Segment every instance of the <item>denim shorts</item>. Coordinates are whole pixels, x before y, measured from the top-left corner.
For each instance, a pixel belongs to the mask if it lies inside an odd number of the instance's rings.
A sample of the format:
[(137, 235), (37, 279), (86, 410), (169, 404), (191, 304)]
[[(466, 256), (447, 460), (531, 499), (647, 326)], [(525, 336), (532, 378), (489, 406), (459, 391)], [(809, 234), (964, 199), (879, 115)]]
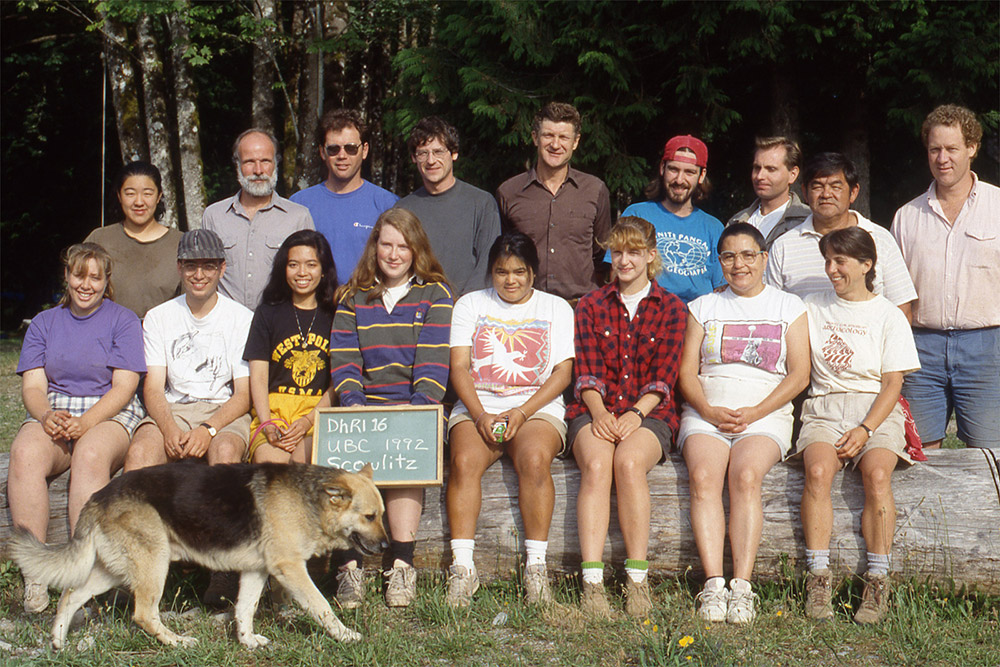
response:
[(955, 412), (959, 438), (971, 447), (1000, 448), (1000, 326), (969, 330), (938, 330), (914, 328), (913, 333), (922, 369), (905, 376), (902, 392), (908, 401), (921, 439), (927, 443), (943, 439), (950, 415)]

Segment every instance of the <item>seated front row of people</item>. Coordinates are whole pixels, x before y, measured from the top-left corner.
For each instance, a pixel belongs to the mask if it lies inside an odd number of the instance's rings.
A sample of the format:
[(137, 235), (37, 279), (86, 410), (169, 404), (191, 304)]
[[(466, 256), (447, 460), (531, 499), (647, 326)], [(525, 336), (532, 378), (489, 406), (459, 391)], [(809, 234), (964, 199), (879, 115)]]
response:
[[(582, 473), (577, 509), (583, 576), (582, 608), (591, 615), (610, 615), (601, 559), (609, 525), (611, 484), (617, 487), (619, 520), (626, 546), (626, 612), (643, 617), (653, 607), (646, 576), (651, 507), (646, 474), (665, 457), (675, 433), (690, 472), (693, 532), (708, 580), (698, 602), (703, 620), (748, 623), (756, 615), (749, 580), (761, 532), (760, 481), (791, 448), (790, 400), (809, 378), (809, 337), (802, 301), (761, 283), (767, 252), (757, 229), (732, 224), (717, 244), (727, 288), (684, 305), (652, 280), (660, 270), (653, 226), (639, 218), (622, 217), (609, 238), (614, 281), (582, 298), (574, 315), (566, 301), (531, 288), (539, 261), (532, 241), (516, 231), (499, 237), (489, 253), (492, 288), (467, 295), (452, 309), (452, 296), (417, 218), (401, 208), (381, 214), (351, 280), (338, 291), (330, 248), (321, 235), (307, 230), (292, 235), (282, 244), (257, 315), (215, 292), (225, 266), (221, 241), (209, 230), (187, 232), (177, 248), (183, 295), (149, 311), (145, 323), (146, 419), (133, 393), (144, 365), (136, 316), (109, 301), (111, 262), (99, 245), (73, 246), (66, 256), (67, 305), (39, 315), (29, 329), (18, 370), (29, 415), (12, 448), (9, 497), (14, 519), (44, 539), (46, 512), (44, 477), (87, 464), (71, 485), (70, 519), (124, 461), (126, 470), (180, 458), (205, 456), (209, 462), (310, 460), (309, 438), (315, 407), (331, 403), (331, 390), (342, 405), (442, 402), (449, 375), (458, 399), (450, 421), (451, 475), (446, 493), (453, 554), (447, 600), (452, 606), (467, 606), (478, 585), (473, 554), (483, 472), (507, 451), (518, 473), (527, 562), (525, 581), (528, 602), (549, 602), (545, 555), (554, 499), (550, 462), (561, 452), (572, 451)], [(798, 451), (805, 458), (806, 484), (802, 510), (809, 566), (807, 614), (829, 616), (830, 489), (833, 475), (848, 457), (861, 467), (867, 498), (862, 527), (870, 551), (868, 586), (857, 620), (868, 623), (882, 617), (892, 529), (882, 518), (894, 514), (889, 478), (903, 447), (897, 402), (902, 375), (918, 367), (903, 313), (870, 291), (877, 250), (866, 231), (851, 227), (824, 236), (821, 247), (834, 291), (808, 299), (814, 397), (807, 405)], [(386, 490), (392, 549), (385, 599), (392, 606), (406, 606), (415, 596), (413, 548), (421, 511), (421, 489)], [(338, 596), (346, 607), (359, 605), (365, 591), (358, 556), (352, 553), (338, 576)], [(91, 378), (75, 370), (72, 342), (101, 339), (105, 374)], [(721, 488), (729, 472), (734, 577), (726, 591), (722, 563), (725, 528)], [(25, 609), (45, 608), (47, 593), (26, 581)], [(564, 413), (562, 396), (576, 360), (574, 399)], [(91, 447), (90, 431), (103, 437), (102, 457), (76, 455)], [(678, 424), (674, 384), (688, 400)]]

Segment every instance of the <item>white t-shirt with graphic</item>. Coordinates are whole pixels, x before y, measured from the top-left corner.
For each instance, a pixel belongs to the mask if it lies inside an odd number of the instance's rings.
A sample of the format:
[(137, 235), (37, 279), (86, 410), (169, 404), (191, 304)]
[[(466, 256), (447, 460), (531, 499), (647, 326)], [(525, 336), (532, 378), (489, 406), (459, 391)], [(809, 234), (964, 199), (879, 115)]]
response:
[(145, 356), (147, 367), (158, 366), (167, 368), (165, 395), (168, 403), (190, 403), (200, 401), (222, 404), (233, 395), (233, 379), (249, 376), (249, 364), (242, 358), (253, 314), (248, 308), (220, 294), (217, 303), (209, 314), (200, 319), (194, 317), (187, 305), (185, 294), (150, 309), (143, 322)]
[[(514, 305), (502, 300), (493, 288), (468, 293), (459, 299), (454, 307), (450, 339), (451, 347), (471, 347), (471, 372), (478, 397), (486, 411), (495, 414), (523, 405), (551, 375), (554, 367), (560, 362), (574, 358), (573, 310), (564, 299), (535, 289), (526, 303)], [(563, 419), (565, 407), (561, 394), (539, 410), (559, 419)], [(452, 414), (469, 410), (458, 400)]]
[(752, 297), (739, 296), (730, 289), (700, 297), (689, 304), (689, 311), (705, 331), (701, 349), (700, 375), (763, 381), (778, 383), (787, 373), (787, 347), (785, 337), (791, 324), (805, 312), (805, 305), (799, 297), (766, 285), (762, 292)]
[(830, 292), (811, 294), (805, 298), (809, 321), (812, 367), (810, 396), (816, 396), (844, 392), (877, 394), (881, 389), (882, 373), (895, 372), (909, 373), (921, 368), (910, 327), (901, 310), (880, 294), (867, 301), (847, 301)]

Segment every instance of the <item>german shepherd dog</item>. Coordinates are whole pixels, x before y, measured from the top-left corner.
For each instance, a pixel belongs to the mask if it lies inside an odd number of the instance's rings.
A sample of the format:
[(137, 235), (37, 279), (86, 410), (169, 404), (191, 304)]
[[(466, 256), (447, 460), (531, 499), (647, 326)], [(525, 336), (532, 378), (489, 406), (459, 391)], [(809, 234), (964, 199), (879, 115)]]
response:
[(386, 549), (387, 537), (383, 524), (384, 504), (367, 465), (360, 475), (332, 468), (298, 464), (244, 464), (211, 466), (194, 462), (177, 462), (124, 473), (92, 496), (83, 509), (72, 540), (56, 547), (43, 544), (23, 528), (17, 528), (9, 544), (11, 555), (28, 578), (64, 589), (54, 620), (51, 643), (56, 650), (63, 646), (73, 614), (91, 597), (123, 584), (134, 594), (134, 621), (143, 629), (167, 645), (192, 645), (198, 640), (174, 633), (161, 622), (158, 609), (171, 560), (189, 561), (217, 571), (237, 571), (241, 573), (235, 617), (239, 642), (250, 648), (262, 647), (270, 640), (253, 632), (253, 616), (269, 574), (275, 577), (294, 599), (338, 641), (358, 641), (362, 636), (343, 625), (307, 573), (306, 559), (337, 549), (356, 548), (367, 554)]

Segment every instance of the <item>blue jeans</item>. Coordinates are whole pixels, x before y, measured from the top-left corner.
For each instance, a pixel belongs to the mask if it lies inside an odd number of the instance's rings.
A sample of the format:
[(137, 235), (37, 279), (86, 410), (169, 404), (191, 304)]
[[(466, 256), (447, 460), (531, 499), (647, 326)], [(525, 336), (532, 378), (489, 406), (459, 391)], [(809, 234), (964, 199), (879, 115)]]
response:
[(928, 443), (943, 439), (952, 411), (956, 414), (959, 438), (971, 447), (1000, 448), (1000, 327), (969, 330), (937, 330), (914, 328), (913, 334), (921, 365), (921, 370), (906, 376), (902, 392), (908, 401), (921, 439)]

